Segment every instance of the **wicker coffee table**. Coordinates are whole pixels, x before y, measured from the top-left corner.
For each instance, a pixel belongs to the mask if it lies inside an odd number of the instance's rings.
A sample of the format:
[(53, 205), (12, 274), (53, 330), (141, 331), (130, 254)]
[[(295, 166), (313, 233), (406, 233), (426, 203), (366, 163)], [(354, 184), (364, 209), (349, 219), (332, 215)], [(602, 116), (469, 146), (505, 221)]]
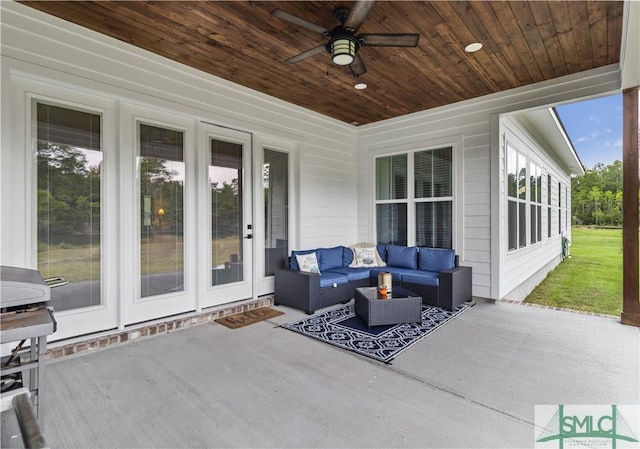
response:
[(422, 298), (414, 293), (402, 287), (394, 287), (392, 292), (387, 299), (382, 299), (378, 293), (377, 287), (364, 287), (360, 288), (356, 288), (354, 298), (356, 315), (362, 318), (369, 327), (383, 325), (417, 322), (422, 323)]

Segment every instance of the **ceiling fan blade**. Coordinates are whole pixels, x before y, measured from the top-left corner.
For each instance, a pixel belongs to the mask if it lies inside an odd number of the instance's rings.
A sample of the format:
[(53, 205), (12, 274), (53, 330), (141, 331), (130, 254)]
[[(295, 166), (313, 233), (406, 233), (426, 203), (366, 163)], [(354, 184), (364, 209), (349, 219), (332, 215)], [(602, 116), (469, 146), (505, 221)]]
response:
[(349, 67), (353, 75), (356, 77), (363, 74), (367, 72), (367, 70), (359, 54), (356, 53), (354, 61), (349, 65)]
[(354, 2), (353, 7), (352, 7), (348, 16), (343, 24), (344, 28), (353, 30), (353, 34), (357, 31), (366, 19), (377, 0), (360, 0)]
[(357, 37), (363, 46), (377, 46), (400, 47), (416, 47), (420, 36), (419, 34), (362, 34)]
[(306, 20), (284, 11), (280, 9), (274, 9), (271, 13), (272, 15), (281, 19), (300, 26), (307, 29), (324, 35), (328, 33), (328, 30), (323, 27), (310, 22)]
[(285, 61), (290, 64), (294, 64), (305, 59), (327, 50), (325, 44), (323, 44), (305, 51)]

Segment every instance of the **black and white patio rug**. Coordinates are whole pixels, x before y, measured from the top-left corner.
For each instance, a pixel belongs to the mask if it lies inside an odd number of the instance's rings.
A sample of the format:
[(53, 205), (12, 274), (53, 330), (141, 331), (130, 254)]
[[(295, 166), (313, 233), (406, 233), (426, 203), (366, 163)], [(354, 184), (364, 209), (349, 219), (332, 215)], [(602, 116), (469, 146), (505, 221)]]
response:
[(354, 313), (353, 302), (348, 304), (335, 307), (302, 319), (285, 324), (281, 326), (287, 329), (350, 351), (387, 363), (414, 344), (428, 336), (434, 331), (474, 305), (474, 302), (464, 303), (451, 312), (437, 307), (423, 305), (422, 312), (422, 324), (414, 323), (380, 326), (374, 326), (369, 329), (363, 320)]

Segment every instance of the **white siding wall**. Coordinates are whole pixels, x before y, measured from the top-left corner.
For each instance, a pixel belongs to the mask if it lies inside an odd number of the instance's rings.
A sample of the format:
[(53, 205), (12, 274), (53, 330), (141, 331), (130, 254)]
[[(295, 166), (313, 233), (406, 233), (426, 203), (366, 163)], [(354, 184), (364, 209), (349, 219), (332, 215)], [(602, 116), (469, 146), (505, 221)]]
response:
[[(570, 218), (566, 227), (565, 210), (571, 211), (571, 197), (565, 193), (571, 189), (571, 177), (567, 172), (554, 158), (549, 148), (532, 134), (526, 124), (513, 117), (505, 116), (500, 119), (500, 203), (501, 236), (500, 241), (500, 299), (523, 300), (548, 272), (560, 262), (562, 257), (561, 238), (563, 234), (571, 238)], [(542, 168), (542, 240), (534, 244), (530, 243), (530, 231), (529, 208), (527, 205), (527, 245), (523, 248), (513, 251), (508, 251), (507, 203), (506, 188), (506, 150), (504, 146), (504, 138), (513, 147), (533, 161)], [(551, 175), (551, 238), (548, 237), (548, 179), (547, 175)], [(562, 194), (562, 234), (559, 233), (558, 210), (558, 194)], [(558, 191), (558, 183), (562, 184), (562, 192)]]
[(456, 216), (454, 244), (462, 265), (473, 267), (473, 295), (501, 299), (503, 294), (500, 267), (503, 261), (501, 247), (504, 233), (500, 202), (505, 202), (500, 182), (503, 161), (499, 159), (498, 133), (499, 129), (497, 117), (501, 114), (553, 105), (573, 99), (619, 89), (619, 71), (617, 66), (609, 66), (579, 76), (571, 76), (491, 95), (360, 127), (358, 135), (358, 196), (358, 241), (375, 241), (373, 205), (373, 158), (375, 154), (400, 148), (417, 148), (444, 142), (462, 141), (462, 147), (453, 155), (462, 165), (462, 175), (458, 177), (454, 188), (461, 204), (455, 205)]
[(24, 111), (23, 105), (18, 105), (24, 98), (12, 98), (11, 93), (20, 79), (35, 80), (43, 86), (57, 86), (115, 100), (117, 105), (135, 104), (184, 117), (250, 132), (259, 137), (288, 142), (297, 150), (290, 169), (297, 173), (291, 207), (294, 213), (292, 226), (302, 230), (290, 244), (291, 249), (356, 241), (356, 159), (355, 154), (357, 133), (354, 127), (185, 66), (13, 2), (2, 2), (2, 148), (0, 161), (2, 173), (2, 233), (0, 263), (10, 265), (35, 266), (29, 212), (33, 198), (32, 186), (25, 182), (29, 157), (25, 131), (29, 118), (19, 113)]

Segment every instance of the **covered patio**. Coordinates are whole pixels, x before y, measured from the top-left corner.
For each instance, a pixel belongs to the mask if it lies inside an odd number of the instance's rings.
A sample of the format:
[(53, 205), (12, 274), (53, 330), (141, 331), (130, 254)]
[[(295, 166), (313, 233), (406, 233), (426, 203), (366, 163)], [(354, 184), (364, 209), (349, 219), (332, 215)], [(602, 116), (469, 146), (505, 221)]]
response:
[(235, 331), (213, 322), (55, 361), (48, 368), (43, 408), (45, 415), (44, 431), (51, 448), (209, 447), (533, 447), (540, 429), (535, 429), (535, 406), (545, 404), (637, 404), (640, 399), (639, 329), (620, 325), (619, 319), (478, 299), (476, 305), (395, 359), (389, 366), (276, 327), (303, 316), (302, 312), (285, 307), (277, 307), (286, 314)]

